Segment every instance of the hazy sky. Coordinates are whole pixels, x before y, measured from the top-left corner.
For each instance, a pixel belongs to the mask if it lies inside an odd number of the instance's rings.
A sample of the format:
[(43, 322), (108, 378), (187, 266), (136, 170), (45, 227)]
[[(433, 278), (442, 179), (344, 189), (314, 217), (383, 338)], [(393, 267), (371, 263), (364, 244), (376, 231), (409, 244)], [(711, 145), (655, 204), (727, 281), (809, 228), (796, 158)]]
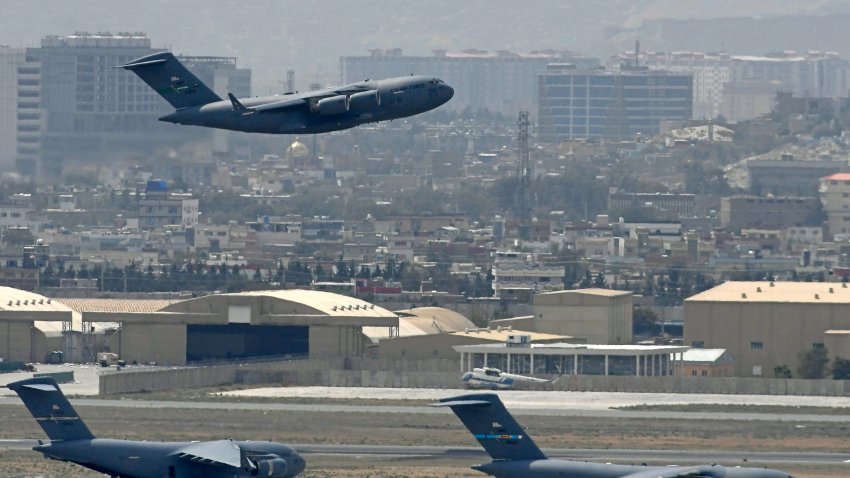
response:
[[(295, 68), (297, 81), (301, 86), (318, 78), (324, 83), (337, 81), (339, 56), (365, 54), (369, 48), (402, 48), (407, 54), (430, 54), (433, 49), (459, 50), (469, 48), (523, 51), (548, 48), (570, 49), (593, 55), (607, 55), (632, 45), (638, 33), (647, 47), (666, 46), (665, 30), (645, 21), (663, 18), (704, 19), (732, 16), (820, 15), (850, 13), (850, 2), (843, 0), (766, 0), (756, 1), (724, 0), (608, 0), (601, 2), (586, 0), (536, 0), (528, 3), (511, 0), (363, 0), (355, 3), (349, 0), (184, 0), (179, 2), (166, 0), (0, 0), (5, 14), (0, 17), (0, 42), (12, 46), (38, 46), (41, 37), (48, 34), (68, 34), (78, 31), (143, 31), (151, 37), (154, 45), (185, 54), (237, 56), (241, 65), (252, 68), (258, 91), (274, 86), (288, 68)], [(718, 49), (726, 44), (708, 32), (709, 40), (694, 45)], [(752, 26), (742, 26), (750, 35)]]

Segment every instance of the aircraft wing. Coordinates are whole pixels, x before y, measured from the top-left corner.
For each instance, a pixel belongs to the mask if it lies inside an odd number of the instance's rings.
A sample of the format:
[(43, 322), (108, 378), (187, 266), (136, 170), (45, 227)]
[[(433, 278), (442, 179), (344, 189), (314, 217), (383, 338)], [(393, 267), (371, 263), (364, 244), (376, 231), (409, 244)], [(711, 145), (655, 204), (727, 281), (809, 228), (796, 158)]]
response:
[(268, 112), (280, 110), (292, 107), (303, 106), (316, 102), (322, 99), (342, 95), (349, 95), (370, 90), (369, 88), (359, 85), (349, 85), (343, 87), (321, 90), (298, 95), (293, 98), (287, 98), (282, 100), (251, 107), (248, 110), (258, 112)]
[(717, 465), (704, 465), (700, 466), (677, 467), (673, 466), (660, 469), (656, 468), (652, 468), (620, 477), (621, 478), (722, 478), (726, 475), (726, 471), (724, 467)]
[(284, 109), (297, 106), (303, 106), (307, 104), (307, 99), (303, 97), (298, 98), (292, 98), (260, 105), (251, 107), (250, 110), (258, 112), (265, 112)]
[(179, 449), (174, 454), (181, 458), (194, 462), (213, 465), (226, 466), (237, 468), (241, 468), (241, 449), (233, 442), (229, 440), (217, 440), (219, 441), (198, 442)]

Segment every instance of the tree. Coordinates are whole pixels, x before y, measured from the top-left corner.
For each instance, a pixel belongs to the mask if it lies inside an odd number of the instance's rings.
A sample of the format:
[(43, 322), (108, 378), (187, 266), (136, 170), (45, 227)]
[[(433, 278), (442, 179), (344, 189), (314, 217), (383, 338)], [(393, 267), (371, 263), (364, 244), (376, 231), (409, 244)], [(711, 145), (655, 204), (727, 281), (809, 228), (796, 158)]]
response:
[(633, 332), (635, 335), (648, 334), (653, 334), (657, 328), (656, 325), (658, 321), (658, 315), (653, 310), (646, 308), (636, 308), (633, 312)]
[(590, 270), (586, 270), (584, 278), (579, 282), (579, 287), (582, 288), (588, 288), (591, 286), (592, 282), (592, 276)]
[(797, 370), (798, 376), (805, 379), (821, 379), (825, 377), (828, 362), (829, 362), (827, 349), (823, 347), (811, 349), (798, 355), (799, 362)]
[(846, 380), (850, 379), (850, 359), (846, 359), (841, 357), (835, 357), (832, 367), (832, 373), (833, 379), (840, 380)]
[(773, 373), (775, 378), (781, 378), (788, 379), (792, 378), (792, 373), (790, 369), (787, 365), (779, 365), (773, 368)]
[(603, 273), (600, 271), (595, 278), (593, 282), (594, 287), (599, 288), (607, 288), (608, 284), (606, 279)]

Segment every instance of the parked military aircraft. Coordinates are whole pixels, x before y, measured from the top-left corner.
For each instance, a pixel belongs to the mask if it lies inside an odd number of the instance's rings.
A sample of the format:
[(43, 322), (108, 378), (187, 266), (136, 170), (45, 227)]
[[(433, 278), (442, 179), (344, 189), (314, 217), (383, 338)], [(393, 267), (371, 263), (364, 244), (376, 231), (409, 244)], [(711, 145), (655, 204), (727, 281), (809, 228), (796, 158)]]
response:
[(473, 370), (462, 375), (462, 380), (468, 388), (488, 389), (492, 390), (501, 389), (512, 389), (518, 382), (537, 383), (552, 383), (556, 382), (558, 377), (551, 379), (544, 379), (502, 372), (499, 368), (483, 367), (481, 368), (473, 368)]
[(33, 449), (52, 459), (72, 462), (115, 478), (188, 478), (192, 477), (231, 478), (265, 477), (270, 478), (291, 478), (302, 472), (305, 467), (305, 460), (289, 446), (273, 442), (224, 440), (203, 442), (145, 442), (95, 438), (68, 401), (53, 378), (33, 378), (12, 383), (7, 386), (17, 393), (50, 439), (49, 444), (40, 442)]
[(500, 478), (660, 478), (793, 478), (788, 473), (772, 469), (735, 467), (729, 468), (713, 464), (690, 466), (645, 466), (619, 465), (583, 462), (547, 458), (511, 415), (496, 394), (484, 393), (447, 398), (433, 405), (439, 407), (450, 407), (478, 441), (493, 460), (489, 463), (473, 466), (475, 470)]
[(278, 134), (311, 134), (347, 129), (361, 124), (396, 119), (414, 115), (434, 109), (450, 100), (455, 91), (443, 81), (432, 77), (412, 76), (375, 80), (367, 80), (345, 86), (300, 93), (238, 99), (231, 94), (224, 101), (195, 76), (168, 51), (142, 57), (117, 67), (132, 71), (174, 107), (176, 111), (159, 119), (167, 122), (239, 131)]

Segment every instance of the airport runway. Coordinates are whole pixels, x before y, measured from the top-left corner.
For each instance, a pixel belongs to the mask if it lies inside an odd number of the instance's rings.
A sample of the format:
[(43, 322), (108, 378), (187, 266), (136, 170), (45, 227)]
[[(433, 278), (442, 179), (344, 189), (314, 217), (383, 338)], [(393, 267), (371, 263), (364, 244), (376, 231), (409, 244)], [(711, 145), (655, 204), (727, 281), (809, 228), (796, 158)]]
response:
[[(846, 464), (850, 469), (850, 455), (834, 453), (804, 452), (793, 453), (785, 452), (750, 452), (703, 450), (698, 451), (682, 450), (583, 449), (554, 449), (548, 448), (543, 450), (548, 457), (584, 461), (607, 461), (638, 464), (642, 462), (697, 463), (719, 463), (729, 466), (745, 466), (749, 463), (770, 464)], [(308, 456), (312, 454), (403, 457), (458, 458), (469, 458), (471, 464), (488, 460), (486, 453), (479, 447), (394, 446), (372, 445), (363, 445), (291, 444), (298, 452)], [(37, 444), (36, 440), (18, 439), (20, 440), (0, 440), (0, 449), (13, 450), (25, 450), (30, 449)]]
[[(425, 405), (417, 406), (376, 405), (309, 404), (224, 402), (170, 401), (77, 399), (71, 399), (71, 404), (81, 407), (95, 407), (171, 409), (249, 410), (303, 412), (401, 414), (452, 414), (450, 410), (443, 408), (433, 408)], [(519, 416), (546, 416), (569, 417), (666, 419), (687, 420), (718, 420), (749, 421), (850, 423), (850, 415), (763, 413), (697, 412), (649, 411), (629, 411), (606, 409), (584, 409), (562, 408), (552, 404), (552, 408), (526, 408), (521, 405), (509, 407), (512, 413)], [(23, 406), (17, 397), (0, 397), (0, 405)]]

